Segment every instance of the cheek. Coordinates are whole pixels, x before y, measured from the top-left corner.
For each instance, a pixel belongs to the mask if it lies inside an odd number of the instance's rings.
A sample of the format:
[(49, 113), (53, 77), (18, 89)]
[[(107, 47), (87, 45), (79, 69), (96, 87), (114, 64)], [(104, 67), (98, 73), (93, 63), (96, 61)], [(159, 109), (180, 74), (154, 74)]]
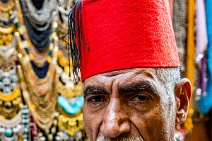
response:
[(159, 140), (167, 140), (168, 137), (169, 139), (169, 130), (166, 125), (168, 121), (166, 117), (164, 115), (163, 111), (160, 107), (156, 107), (150, 110), (150, 111), (146, 113), (142, 113), (134, 112), (133, 117), (133, 121), (132, 121), (134, 125), (138, 129), (140, 133), (144, 138), (146, 141)]
[(101, 117), (98, 115), (102, 115), (97, 113), (98, 112), (90, 112), (92, 111), (88, 108), (86, 107), (88, 106), (83, 106), (83, 118), (86, 132), (90, 139), (94, 138), (98, 135), (100, 123), (101, 123)]

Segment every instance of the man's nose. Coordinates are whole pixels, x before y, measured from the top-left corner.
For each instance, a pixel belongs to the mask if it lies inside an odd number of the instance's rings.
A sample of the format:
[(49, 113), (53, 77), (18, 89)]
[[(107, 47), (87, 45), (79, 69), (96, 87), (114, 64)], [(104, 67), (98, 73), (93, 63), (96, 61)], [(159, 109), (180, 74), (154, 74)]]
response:
[(112, 98), (109, 103), (107, 108), (106, 108), (107, 110), (104, 115), (104, 119), (102, 124), (101, 129), (100, 129), (104, 136), (104, 137), (109, 138), (115, 138), (123, 134), (128, 134), (130, 132), (131, 128), (129, 118), (127, 114), (126, 108), (125, 110), (119, 98)]

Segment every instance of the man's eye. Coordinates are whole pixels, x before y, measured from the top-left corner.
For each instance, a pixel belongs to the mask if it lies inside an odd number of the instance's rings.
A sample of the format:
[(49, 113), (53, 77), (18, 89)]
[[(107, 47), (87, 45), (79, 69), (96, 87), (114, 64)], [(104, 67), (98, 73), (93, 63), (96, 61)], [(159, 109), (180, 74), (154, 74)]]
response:
[(90, 103), (95, 104), (99, 104), (107, 101), (107, 99), (103, 96), (92, 96), (90, 97), (86, 100)]
[(152, 100), (152, 97), (147, 95), (137, 95), (133, 96), (130, 100), (130, 101), (135, 102), (146, 102)]

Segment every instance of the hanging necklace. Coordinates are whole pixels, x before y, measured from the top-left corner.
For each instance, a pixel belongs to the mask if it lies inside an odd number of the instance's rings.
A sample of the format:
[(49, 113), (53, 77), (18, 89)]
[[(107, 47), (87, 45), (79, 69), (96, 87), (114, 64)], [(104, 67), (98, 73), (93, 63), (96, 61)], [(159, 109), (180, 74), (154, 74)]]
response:
[[(40, 67), (43, 66), (46, 61), (50, 61), (51, 59), (52, 50), (50, 50), (54, 47), (52, 45), (54, 44), (52, 39), (51, 42), (50, 39), (50, 35), (44, 35), (45, 40), (48, 40), (48, 42), (50, 41), (50, 44), (46, 46), (44, 47), (46, 48), (42, 48), (42, 52), (38, 50), (38, 49), (33, 42), (35, 40), (31, 39), (31, 38), (27, 32), (30, 30), (26, 30), (25, 26), (23, 26), (25, 23), (22, 16), (21, 12), (18, 15), (19, 22), (17, 22), (19, 28), (18, 29), (21, 34), (23, 37), (21, 38), (24, 38), (23, 43), (21, 43), (27, 53), (30, 49), (30, 53), (29, 56), (31, 60), (33, 60), (36, 65)], [(17, 7), (18, 11), (21, 11), (21, 8), (18, 0), (17, 3)], [(58, 26), (54, 24), (53, 27), (54, 27)]]
[(17, 14), (14, 0), (9, 0), (4, 2), (0, 0), (0, 51), (0, 115), (1, 123), (6, 122), (4, 123), (9, 123), (10, 119), (12, 122), (15, 117), (16, 117), (20, 110), (22, 101), (21, 98), (21, 92), (18, 83), (18, 76), (16, 70), (16, 63), (17, 59), (16, 54), (16, 41), (14, 37), (13, 38), (14, 33), (16, 30), (14, 23), (15, 18), (17, 18)]
[[(50, 4), (51, 6), (53, 2), (54, 3), (54, 0), (53, 1), (45, 2), (45, 0), (43, 4), (45, 8), (43, 9), (49, 9), (47, 10), (49, 11), (43, 10), (47, 12), (45, 13), (38, 14), (42, 17), (48, 15), (50, 15), (50, 17), (47, 16), (46, 21), (44, 21), (44, 24), (38, 25), (37, 24), (35, 18), (34, 20), (30, 20), (30, 18), (33, 13), (29, 12), (27, 9), (27, 3), (31, 3), (31, 5), (33, 5), (31, 1), (20, 0), (20, 6), (18, 2), (18, 9), (22, 11), (23, 15), (23, 20), (22, 17), (19, 17), (20, 22), (22, 22), (22, 24), (25, 24), (30, 39), (35, 48), (40, 52), (42, 52), (46, 50), (46, 48), (48, 48), (50, 40), (49, 42), (49, 37), (51, 33), (51, 29), (52, 17), (52, 12), (56, 9), (54, 8), (53, 9), (48, 7)], [(38, 20), (43, 19), (38, 17), (37, 21)], [(53, 7), (56, 5), (55, 3)]]
[(3, 2), (0, 0), (0, 18), (1, 16), (0, 21), (0, 26), (5, 26), (5, 27), (12, 24), (14, 19), (16, 15), (15, 5), (14, 0), (8, 0), (7, 2)]
[[(26, 81), (24, 77), (23, 72), (20, 66), (19, 69), (19, 74), (21, 78), (21, 87), (23, 91), (23, 96), (27, 104), (28, 105), (31, 112), (36, 123), (39, 127), (39, 128), (44, 129), (49, 129), (51, 126), (53, 122), (55, 109), (56, 101), (56, 95), (55, 95), (52, 90), (50, 93), (46, 93), (46, 95), (44, 95), (44, 100), (43, 98), (38, 96), (34, 93), (31, 91), (28, 92), (27, 86), (25, 81)], [(40, 100), (36, 100), (37, 97)], [(42, 103), (42, 104), (40, 103), (41, 101)]]
[[(29, 106), (29, 108), (31, 111), (36, 123), (41, 129), (50, 128), (53, 122), (56, 103), (56, 95), (53, 90), (54, 86), (55, 70), (56, 59), (56, 55), (58, 50), (56, 34), (54, 33), (52, 36), (52, 43), (54, 43), (51, 56), (52, 58), (50, 62), (49, 61), (49, 66), (47, 74), (44, 78), (40, 79), (33, 71), (29, 55), (30, 52), (27, 52), (26, 46), (23, 46), (23, 42), (20, 37), (19, 33), (16, 33), (16, 37), (18, 41), (18, 48), (20, 52), (19, 56), (19, 60), (21, 64), (23, 73), (20, 73), (20, 76), (22, 76), (22, 88), (24, 89), (23, 94), (25, 100)], [(30, 78), (32, 79), (27, 79)]]
[(42, 5), (41, 9), (38, 10), (34, 5), (32, 2), (33, 1), (25, 0), (21, 0), (21, 4), (23, 4), (23, 10), (24, 8), (25, 12), (28, 12), (29, 14), (27, 16), (29, 20), (33, 25), (33, 27), (37, 28), (38, 26), (42, 26), (47, 24), (52, 20), (53, 14), (53, 13), (56, 9), (56, 0), (44, 0), (43, 4)]

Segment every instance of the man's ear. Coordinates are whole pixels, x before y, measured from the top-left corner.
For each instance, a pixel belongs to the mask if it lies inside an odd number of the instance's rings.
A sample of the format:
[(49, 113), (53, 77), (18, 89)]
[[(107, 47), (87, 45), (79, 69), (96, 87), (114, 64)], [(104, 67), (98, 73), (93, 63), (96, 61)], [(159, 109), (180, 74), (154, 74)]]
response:
[(175, 87), (176, 107), (177, 105), (176, 120), (176, 124), (180, 124), (184, 122), (186, 119), (188, 113), (189, 107), (189, 102), (191, 98), (191, 85), (190, 81), (186, 78), (184, 78), (180, 80)]

